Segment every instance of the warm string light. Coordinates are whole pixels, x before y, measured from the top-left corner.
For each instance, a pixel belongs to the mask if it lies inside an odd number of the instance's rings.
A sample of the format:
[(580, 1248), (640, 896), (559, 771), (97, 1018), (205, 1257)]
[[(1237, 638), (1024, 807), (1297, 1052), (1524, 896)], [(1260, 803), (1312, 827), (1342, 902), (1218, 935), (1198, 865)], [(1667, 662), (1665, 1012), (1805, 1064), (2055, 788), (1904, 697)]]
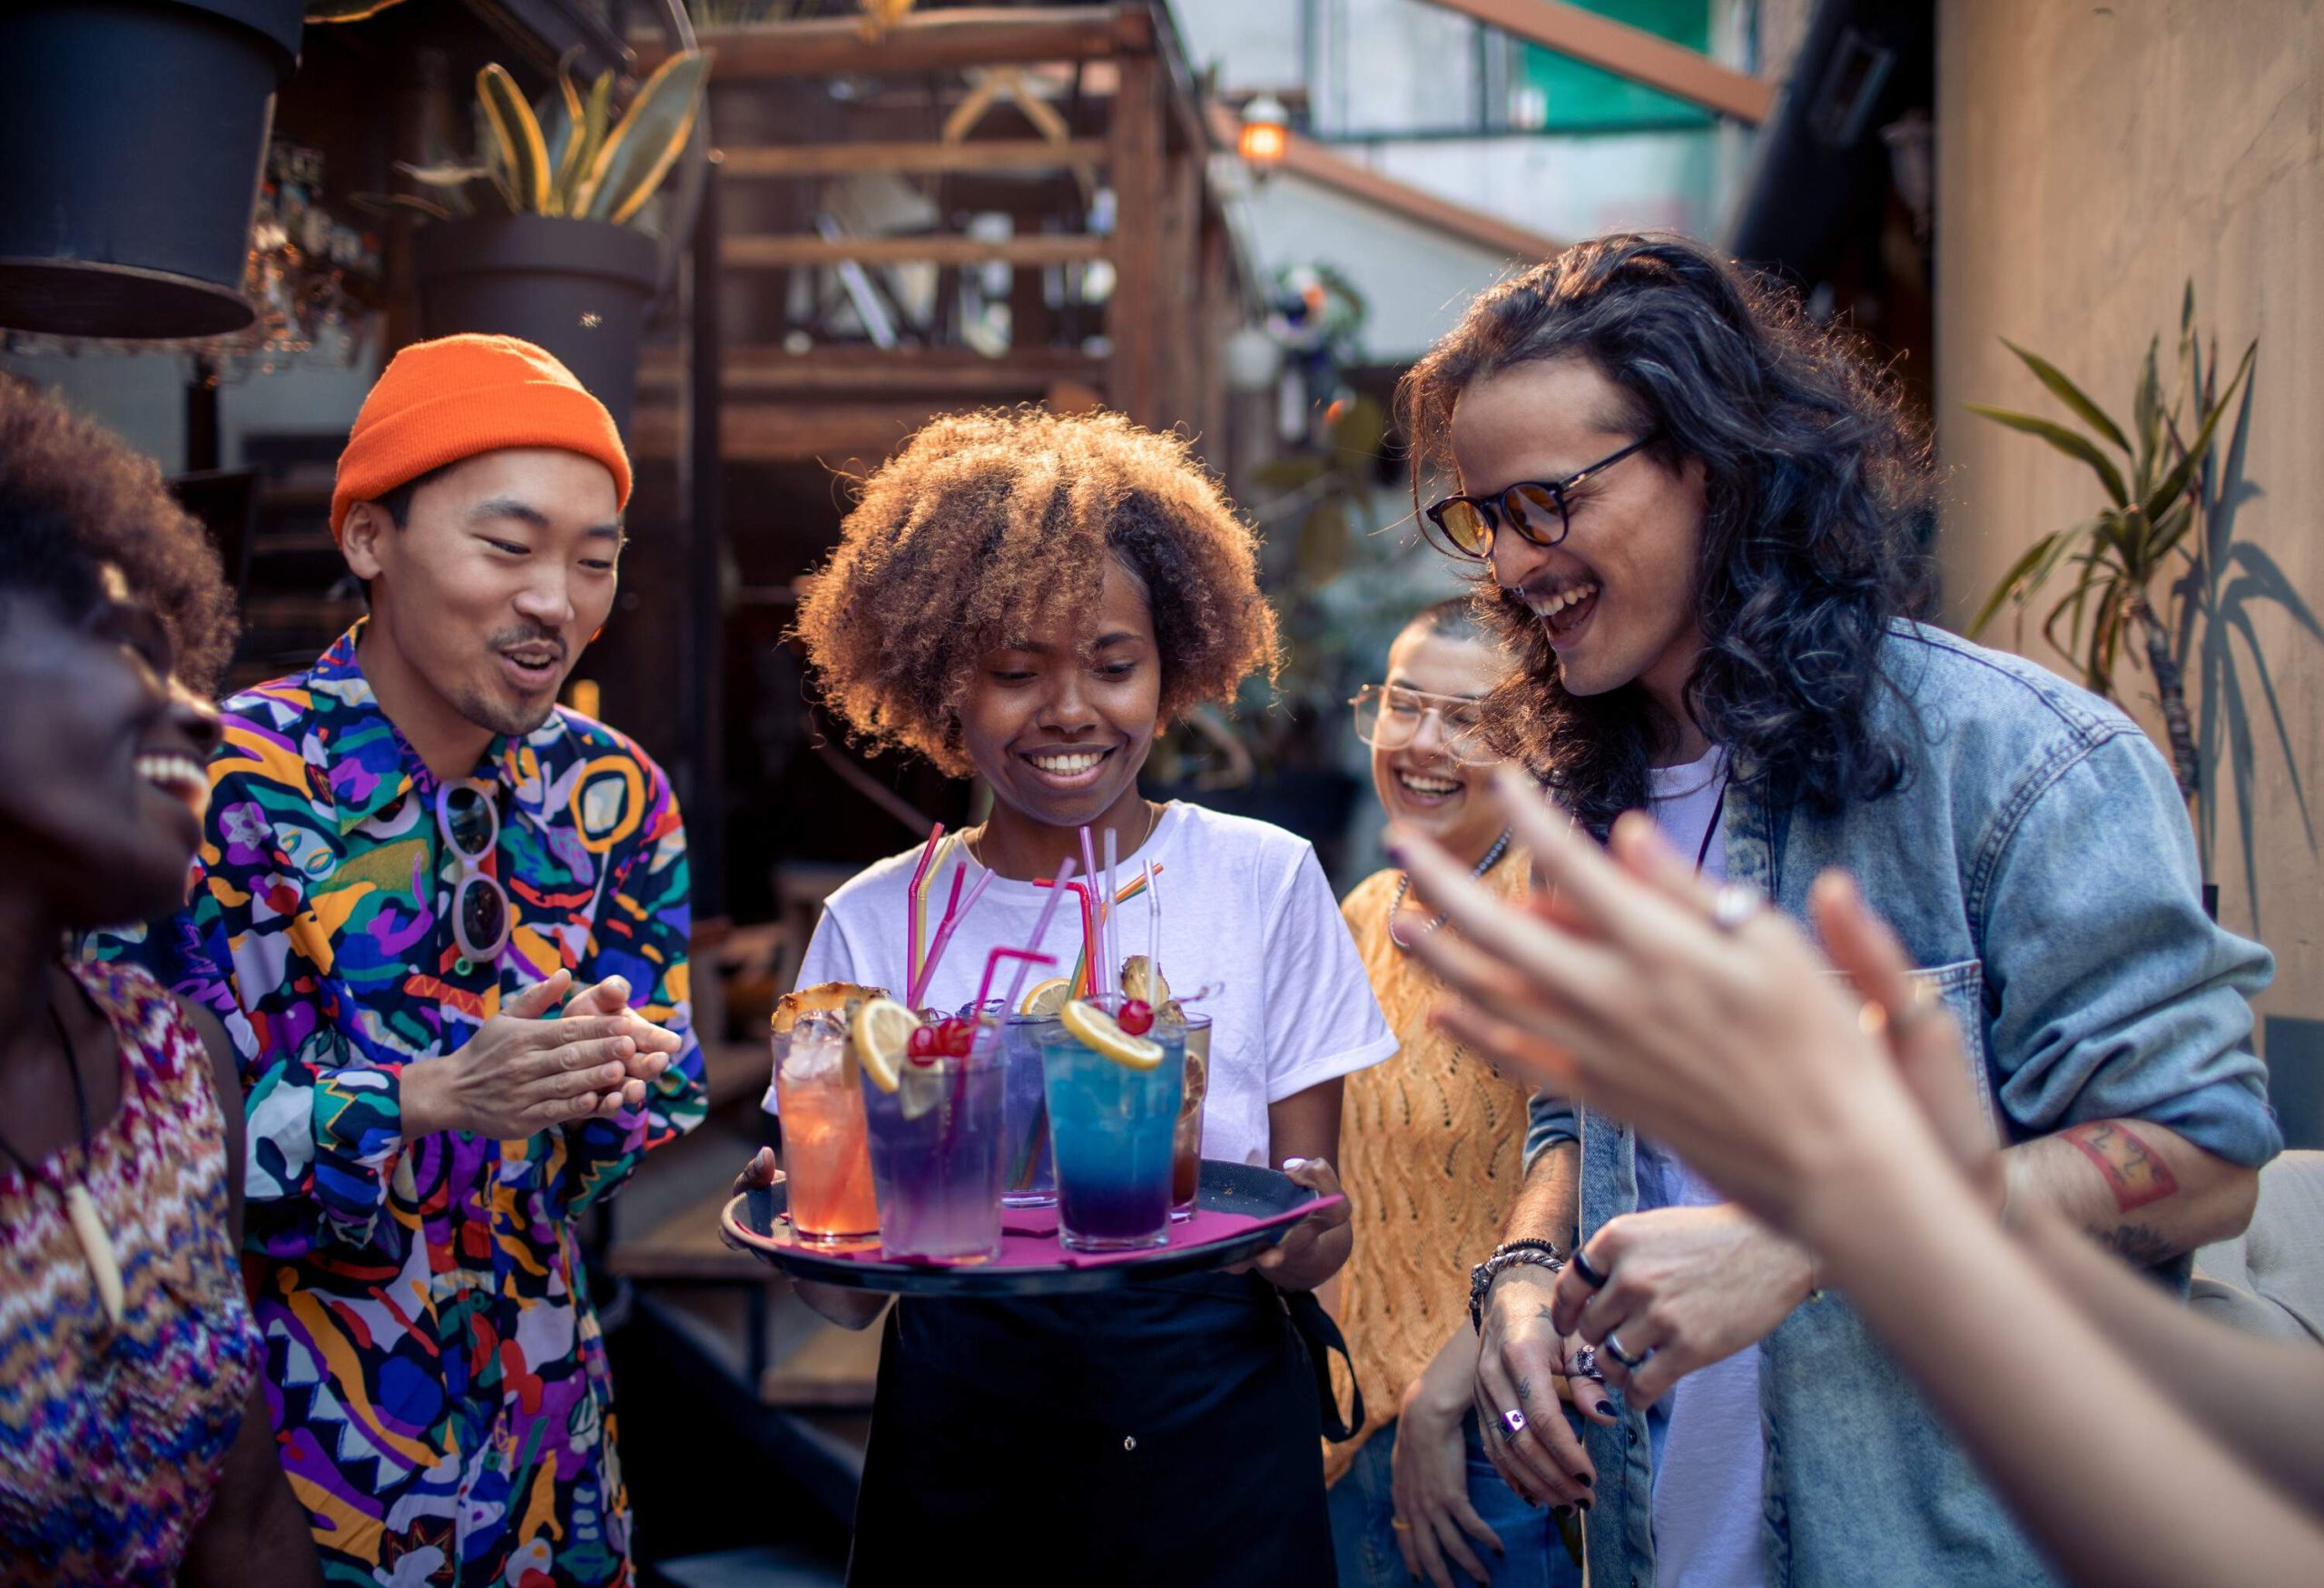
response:
[(1245, 161), (1265, 171), (1281, 163), (1288, 150), (1288, 113), (1282, 103), (1271, 94), (1262, 94), (1245, 104), (1238, 138), (1238, 152)]

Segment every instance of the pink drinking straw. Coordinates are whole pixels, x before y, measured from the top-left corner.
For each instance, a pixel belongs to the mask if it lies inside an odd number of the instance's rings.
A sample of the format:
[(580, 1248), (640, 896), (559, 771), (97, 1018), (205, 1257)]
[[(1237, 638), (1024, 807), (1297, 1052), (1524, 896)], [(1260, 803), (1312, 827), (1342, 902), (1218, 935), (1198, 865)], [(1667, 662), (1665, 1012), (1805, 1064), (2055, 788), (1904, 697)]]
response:
[(998, 962), (1006, 958), (1019, 962), (1002, 1019), (1015, 1012), (1015, 995), (1034, 965), (1055, 967), (1056, 957), (1032, 950), (998, 946), (990, 951), (972, 1008), (981, 1019)]
[(1119, 994), (1119, 928), (1116, 917), (1118, 903), (1118, 832), (1109, 826), (1105, 833), (1104, 847), (1106, 868), (1101, 932), (1106, 946), (1106, 968), (1108, 991)]
[[(1075, 862), (1068, 856), (1063, 859), (1055, 877), (1050, 882), (1049, 894), (1038, 917), (1032, 936), (1007, 995), (1003, 1021), (1017, 1012), (1019, 996), (1033, 959), (1039, 955), (1047, 932), (1065, 890), (1071, 883), (1075, 874)], [(985, 993), (980, 988), (977, 1011), (981, 1014)], [(1045, 957), (1039, 962), (1054, 966), (1056, 962), (1053, 957)], [(989, 955), (986, 980), (989, 983), (991, 972), (991, 961)]]
[(918, 982), (908, 990), (908, 1006), (917, 1011), (925, 995), (942, 955), (958, 926), (968, 915), (991, 883), (995, 873), (987, 871), (970, 890), (964, 899), (959, 895), (960, 876), (956, 874), (953, 900), (958, 909), (949, 906), (921, 965)]

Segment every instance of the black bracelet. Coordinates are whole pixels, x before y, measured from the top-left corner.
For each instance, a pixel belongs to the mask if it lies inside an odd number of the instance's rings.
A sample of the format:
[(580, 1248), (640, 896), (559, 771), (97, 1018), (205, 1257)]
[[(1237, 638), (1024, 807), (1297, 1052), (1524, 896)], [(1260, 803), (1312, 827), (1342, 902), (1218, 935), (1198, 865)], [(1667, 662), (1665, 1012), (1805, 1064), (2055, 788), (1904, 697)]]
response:
[(1482, 1335), (1482, 1308), (1485, 1297), (1499, 1273), (1512, 1266), (1536, 1266), (1547, 1268), (1554, 1275), (1562, 1271), (1567, 1261), (1554, 1243), (1539, 1239), (1523, 1239), (1503, 1243), (1484, 1261), (1472, 1269), (1469, 1310), (1472, 1329)]

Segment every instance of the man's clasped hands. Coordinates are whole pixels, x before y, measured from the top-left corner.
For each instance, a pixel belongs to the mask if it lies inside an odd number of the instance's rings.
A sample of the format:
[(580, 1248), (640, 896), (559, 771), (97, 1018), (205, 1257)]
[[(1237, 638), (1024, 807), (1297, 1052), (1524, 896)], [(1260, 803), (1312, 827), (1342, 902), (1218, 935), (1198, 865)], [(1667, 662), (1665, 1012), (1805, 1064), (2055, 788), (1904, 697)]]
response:
[(466, 1044), (440, 1060), (405, 1067), (401, 1078), (402, 1133), (408, 1140), (447, 1129), (499, 1139), (518, 1139), (557, 1126), (615, 1119), (644, 1104), (648, 1086), (661, 1075), (683, 1047), (683, 1037), (650, 1021), (629, 1006), (630, 985), (616, 974), (573, 993), (571, 973), (562, 970), (507, 1001)]

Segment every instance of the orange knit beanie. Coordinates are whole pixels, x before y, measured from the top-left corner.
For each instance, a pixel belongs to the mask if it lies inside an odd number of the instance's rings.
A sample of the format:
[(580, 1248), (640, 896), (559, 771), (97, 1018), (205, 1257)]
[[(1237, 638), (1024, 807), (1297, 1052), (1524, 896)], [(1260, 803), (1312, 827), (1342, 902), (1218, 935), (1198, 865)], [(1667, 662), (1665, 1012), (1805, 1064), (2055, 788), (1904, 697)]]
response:
[(351, 504), (377, 498), (430, 470), (487, 452), (516, 448), (551, 448), (576, 452), (601, 462), (614, 476), (618, 505), (625, 507), (631, 490), (632, 470), (619, 433), (606, 409), (553, 355), (531, 342), (499, 335), (460, 334), (406, 346), (393, 358), (361, 406), (339, 463), (329, 522), (335, 538), (340, 538)]

